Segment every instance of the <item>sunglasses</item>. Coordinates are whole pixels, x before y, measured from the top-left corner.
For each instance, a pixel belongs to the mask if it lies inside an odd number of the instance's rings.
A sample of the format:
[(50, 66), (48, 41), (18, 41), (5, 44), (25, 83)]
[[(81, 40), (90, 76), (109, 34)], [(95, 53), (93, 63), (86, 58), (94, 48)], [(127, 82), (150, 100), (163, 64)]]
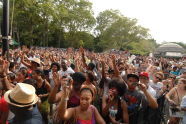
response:
[(156, 77), (160, 82), (162, 79), (160, 77), (156, 76)]
[(171, 77), (169, 78), (176, 79), (175, 77)]

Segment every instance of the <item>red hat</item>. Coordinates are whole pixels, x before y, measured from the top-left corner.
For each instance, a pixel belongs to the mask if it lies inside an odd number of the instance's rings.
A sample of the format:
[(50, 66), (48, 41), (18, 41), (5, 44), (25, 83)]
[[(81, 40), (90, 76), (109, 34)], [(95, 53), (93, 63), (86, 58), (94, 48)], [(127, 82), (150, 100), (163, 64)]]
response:
[(146, 72), (142, 72), (138, 75), (141, 76), (143, 76), (149, 78), (149, 74)]

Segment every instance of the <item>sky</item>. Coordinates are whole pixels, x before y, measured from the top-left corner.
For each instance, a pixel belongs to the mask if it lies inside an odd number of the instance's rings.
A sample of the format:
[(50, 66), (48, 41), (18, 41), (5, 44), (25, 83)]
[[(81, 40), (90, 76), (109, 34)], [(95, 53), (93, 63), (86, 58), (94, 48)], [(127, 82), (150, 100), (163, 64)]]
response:
[(120, 10), (120, 11), (123, 15), (128, 17), (130, 18), (134, 18), (138, 19), (138, 24), (144, 27), (149, 29), (150, 31), (151, 36), (158, 42), (156, 43), (161, 43), (165, 41), (170, 42), (181, 42), (186, 43), (186, 0), (88, 0), (93, 3), (93, 10), (96, 16), (98, 13), (107, 9), (115, 9)]

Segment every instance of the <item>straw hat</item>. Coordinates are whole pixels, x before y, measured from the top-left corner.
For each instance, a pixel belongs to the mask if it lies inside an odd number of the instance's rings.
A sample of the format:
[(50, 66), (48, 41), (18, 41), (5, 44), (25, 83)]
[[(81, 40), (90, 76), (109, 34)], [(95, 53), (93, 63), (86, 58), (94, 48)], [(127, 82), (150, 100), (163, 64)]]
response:
[(30, 58), (29, 60), (36, 63), (40, 65), (41, 64), (41, 60), (39, 58), (33, 57), (35, 58)]
[(35, 93), (35, 88), (31, 85), (23, 83), (17, 83), (17, 84), (14, 89), (7, 91), (4, 96), (5, 100), (10, 104), (14, 106), (21, 107), (25, 107), (33, 105), (37, 103), (38, 99), (37, 95)]

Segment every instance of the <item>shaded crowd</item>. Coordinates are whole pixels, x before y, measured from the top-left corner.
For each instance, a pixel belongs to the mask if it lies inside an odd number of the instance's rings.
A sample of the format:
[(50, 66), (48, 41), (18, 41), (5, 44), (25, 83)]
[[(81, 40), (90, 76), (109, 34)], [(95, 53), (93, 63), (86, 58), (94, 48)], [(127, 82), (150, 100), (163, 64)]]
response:
[(82, 48), (76, 49), (70, 48), (66, 49), (50, 48), (40, 48), (23, 46), (23, 47), (11, 50), (9, 53), (9, 61), (3, 56), (0, 57), (0, 124), (186, 124), (186, 61), (184, 58), (180, 59), (156, 58), (151, 56), (139, 56), (131, 55), (126, 52), (115, 52), (95, 53)]

